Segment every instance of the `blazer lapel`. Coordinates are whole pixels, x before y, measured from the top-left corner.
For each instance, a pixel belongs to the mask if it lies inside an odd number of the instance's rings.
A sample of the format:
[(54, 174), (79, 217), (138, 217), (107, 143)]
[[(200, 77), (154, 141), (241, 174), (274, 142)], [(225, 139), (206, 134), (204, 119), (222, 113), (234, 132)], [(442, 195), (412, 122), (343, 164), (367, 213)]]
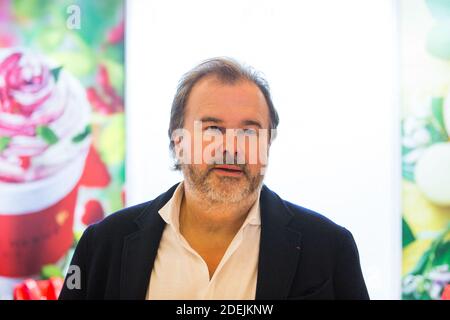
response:
[(149, 205), (135, 221), (139, 228), (138, 231), (127, 236), (124, 241), (124, 245), (122, 255), (122, 260), (120, 286), (120, 299), (145, 299), (147, 290), (150, 280), (151, 273), (158, 249), (159, 245), (165, 226), (165, 222), (158, 213), (158, 210), (163, 207), (165, 203), (169, 201), (173, 194), (178, 184), (176, 184), (163, 194), (154, 200)]
[[(285, 299), (288, 295), (299, 261), (301, 246), (301, 233), (295, 225), (292, 215), (284, 205), (281, 199), (264, 185), (261, 191), (260, 203), (261, 213), (261, 235), (256, 294), (256, 299)], [(172, 196), (178, 184), (176, 184), (165, 193), (151, 202), (151, 203), (135, 221), (139, 228), (138, 231), (127, 236), (124, 241), (124, 246), (122, 254), (122, 262), (120, 288), (120, 299), (145, 299), (154, 262), (165, 225), (164, 221), (157, 212)]]
[(264, 185), (261, 191), (260, 203), (261, 213), (261, 235), (256, 294), (256, 299), (285, 299), (288, 295), (298, 266), (301, 250), (301, 234), (296, 225), (293, 216), (283, 203), (281, 199)]

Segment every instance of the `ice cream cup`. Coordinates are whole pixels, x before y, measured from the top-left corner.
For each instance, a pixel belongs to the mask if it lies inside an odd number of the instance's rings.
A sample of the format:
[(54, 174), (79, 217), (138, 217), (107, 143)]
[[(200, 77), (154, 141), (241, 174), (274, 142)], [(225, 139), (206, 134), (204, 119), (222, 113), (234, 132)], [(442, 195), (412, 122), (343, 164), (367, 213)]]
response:
[[(43, 265), (58, 262), (72, 245), (74, 216), (79, 186), (91, 140), (88, 129), (90, 122), (90, 106), (84, 89), (79, 81), (60, 67), (40, 55), (25, 48), (0, 49), (0, 83), (8, 93), (6, 103), (0, 106), (1, 134), (9, 139), (5, 148), (1, 151), (0, 164), (0, 299), (5, 293), (12, 292), (11, 284), (18, 280), (39, 274)], [(36, 84), (30, 80), (32, 75), (34, 79), (42, 79)], [(22, 163), (22, 157), (28, 160)]]
[(73, 219), (80, 178), (85, 164), (86, 152), (81, 154), (64, 168), (53, 175), (44, 179), (25, 183), (0, 183), (0, 276), (7, 277), (23, 277), (38, 273), (43, 265), (57, 262), (73, 244)]

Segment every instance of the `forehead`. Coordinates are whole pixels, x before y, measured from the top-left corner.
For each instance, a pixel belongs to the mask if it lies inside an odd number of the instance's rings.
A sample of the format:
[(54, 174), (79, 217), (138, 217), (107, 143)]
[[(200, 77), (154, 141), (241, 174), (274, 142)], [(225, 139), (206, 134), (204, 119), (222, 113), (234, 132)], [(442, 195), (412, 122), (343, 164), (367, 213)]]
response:
[(190, 93), (186, 106), (186, 110), (185, 119), (196, 120), (206, 116), (219, 118), (225, 122), (233, 122), (243, 118), (258, 121), (265, 126), (268, 126), (269, 120), (269, 113), (267, 104), (264, 96), (257, 85), (247, 80), (239, 80), (232, 84), (222, 82), (215, 77), (210, 76), (202, 79), (195, 84)]

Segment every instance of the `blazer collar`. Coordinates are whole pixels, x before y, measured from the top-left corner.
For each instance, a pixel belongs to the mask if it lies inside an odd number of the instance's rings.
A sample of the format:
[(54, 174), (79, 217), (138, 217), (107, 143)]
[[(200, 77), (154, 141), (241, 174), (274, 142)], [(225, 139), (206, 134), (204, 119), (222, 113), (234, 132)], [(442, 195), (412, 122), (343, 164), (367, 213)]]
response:
[(120, 299), (130, 299), (141, 300), (146, 298), (147, 289), (149, 284), (152, 269), (164, 228), (166, 224), (162, 217), (158, 214), (158, 210), (164, 206), (171, 198), (178, 184), (176, 184), (167, 191), (149, 203), (149, 204), (135, 220), (139, 230), (125, 237), (122, 255), (122, 260), (120, 286)]
[[(282, 199), (263, 184), (260, 195), (261, 231), (256, 294), (256, 299), (283, 299), (287, 297), (297, 268), (301, 247), (300, 243), (301, 234), (291, 213), (284, 204)], [(145, 299), (152, 269), (164, 228), (166, 224), (158, 212), (171, 198), (179, 183), (177, 183), (164, 193), (149, 203), (135, 220), (139, 230), (125, 237), (122, 255), (122, 260), (120, 286), (120, 299)]]
[(261, 211), (261, 232), (257, 282), (256, 293), (256, 299), (286, 299), (289, 293), (298, 266), (301, 250), (301, 237), (300, 226), (281, 198), (264, 185), (262, 189), (260, 201)]

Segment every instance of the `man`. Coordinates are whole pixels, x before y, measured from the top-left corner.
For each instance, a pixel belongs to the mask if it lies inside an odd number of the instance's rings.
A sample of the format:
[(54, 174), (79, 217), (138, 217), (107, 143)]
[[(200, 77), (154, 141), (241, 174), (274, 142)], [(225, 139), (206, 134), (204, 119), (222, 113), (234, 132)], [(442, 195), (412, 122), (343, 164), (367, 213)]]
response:
[(369, 299), (362, 274), (356, 245), (350, 232), (317, 213), (285, 201), (263, 184), (267, 158), (279, 119), (272, 102), (267, 83), (258, 73), (230, 59), (217, 58), (205, 61), (186, 74), (181, 80), (173, 102), (169, 127), (170, 147), (176, 161), (175, 168), (182, 171), (184, 180), (152, 201), (124, 209), (89, 227), (83, 235), (76, 249), (60, 298), (65, 299)]

